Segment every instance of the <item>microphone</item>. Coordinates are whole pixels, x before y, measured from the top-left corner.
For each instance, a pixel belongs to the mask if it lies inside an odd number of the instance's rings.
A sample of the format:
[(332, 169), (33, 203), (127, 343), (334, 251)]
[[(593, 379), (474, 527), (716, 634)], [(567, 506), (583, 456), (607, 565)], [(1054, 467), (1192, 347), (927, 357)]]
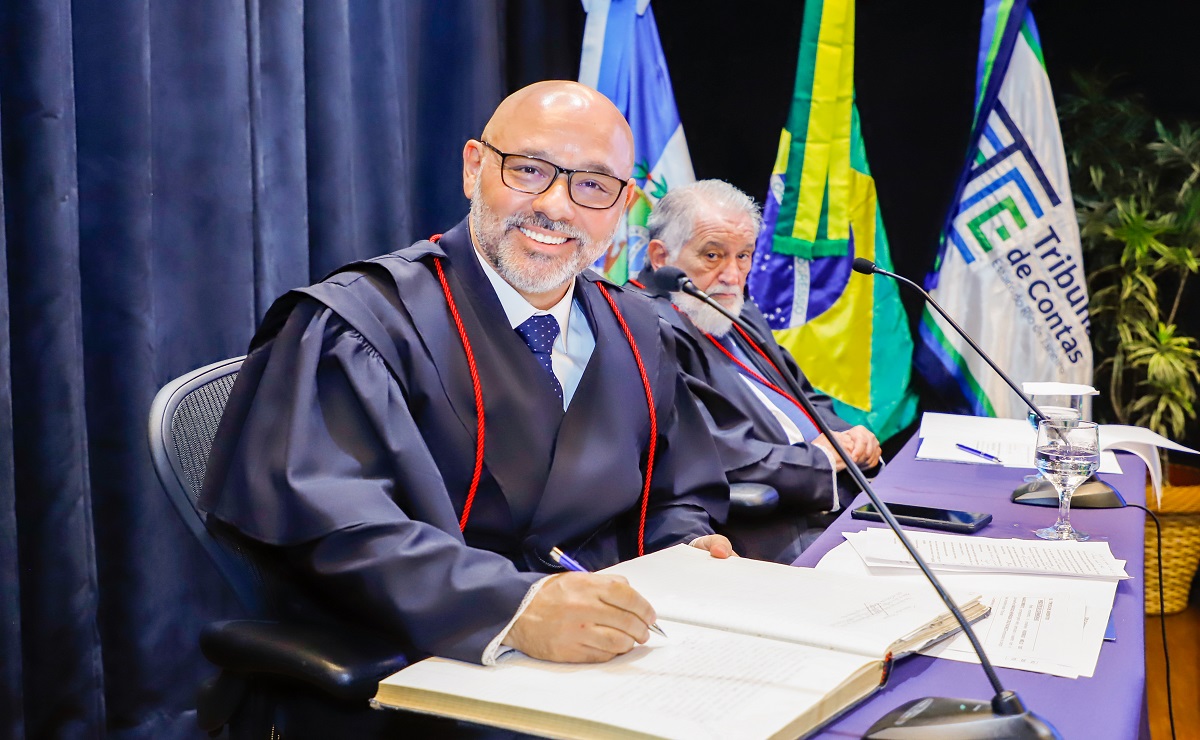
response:
[[(872, 261), (861, 257), (853, 259), (852, 267), (854, 271), (864, 275), (879, 274), (896, 280), (917, 291), (946, 321), (1020, 398), (1040, 421), (1048, 418), (1018, 386), (1014, 380), (1007, 374), (943, 308), (931, 295), (916, 283), (900, 275), (880, 268)], [(1110, 486), (1093, 475), (1077, 488), (1071, 500), (1072, 508), (1123, 508), (1126, 504), (1122, 497)], [(1059, 498), (1056, 490), (1048, 481), (1038, 480), (1015, 489), (1011, 501), (1020, 504), (1053, 507), (1059, 507)]]
[[(687, 274), (680, 268), (673, 266), (664, 266), (653, 271), (651, 275), (651, 281), (655, 288), (664, 292), (683, 292), (699, 300), (733, 321), (759, 345), (770, 345), (753, 326), (734, 316), (721, 304), (705, 292), (698, 288)], [(777, 357), (772, 356), (772, 361), (778, 365)], [(793, 394), (798, 393), (797, 389), (789, 387)], [(789, 377), (784, 377), (788, 382), (793, 380)]]
[[(931, 697), (910, 701), (888, 713), (868, 730), (866, 738), (904, 738), (953, 737), (968, 740), (990, 738), (1061, 738), (1049, 723), (1026, 709), (1017, 694), (1004, 688), (971, 626), (930, 568), (908, 539), (886, 504), (881, 501), (858, 466), (837, 440), (831, 428), (804, 393), (799, 383), (790, 373), (780, 372), (793, 395), (829, 442), (858, 486), (870, 499), (955, 618), (970, 642), (995, 693), (990, 703), (975, 700)], [(765, 342), (755, 328), (694, 285), (683, 271), (675, 267), (663, 267), (654, 272), (654, 286), (667, 292), (682, 291), (699, 299), (730, 320), (754, 339), (777, 367), (786, 367), (775, 342)]]
[(879, 268), (873, 261), (858, 256), (852, 263), (852, 269), (861, 274), (880, 274), (897, 280), (917, 290), (931, 306), (935, 308), (938, 312), (972, 348), (1010, 387), (1035, 414), (1041, 421), (1048, 418), (1018, 386), (1013, 379), (1000, 368), (992, 359), (945, 311), (925, 290), (910, 280), (900, 275)]
[(692, 291), (701, 292), (687, 274), (680, 268), (667, 265), (651, 271), (651, 282), (655, 288), (663, 292), (676, 292), (681, 291), (688, 292)]

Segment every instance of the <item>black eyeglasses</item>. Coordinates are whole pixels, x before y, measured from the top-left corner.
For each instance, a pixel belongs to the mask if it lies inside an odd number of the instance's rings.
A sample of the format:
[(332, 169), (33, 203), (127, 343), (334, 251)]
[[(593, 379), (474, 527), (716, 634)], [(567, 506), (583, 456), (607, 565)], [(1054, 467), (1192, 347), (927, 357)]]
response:
[(560, 173), (567, 177), (568, 191), (571, 200), (579, 206), (592, 209), (606, 209), (612, 207), (618, 200), (628, 182), (611, 175), (592, 171), (567, 169), (540, 158), (503, 152), (480, 138), (480, 143), (501, 157), (501, 179), (506, 186), (518, 192), (537, 195), (548, 191)]

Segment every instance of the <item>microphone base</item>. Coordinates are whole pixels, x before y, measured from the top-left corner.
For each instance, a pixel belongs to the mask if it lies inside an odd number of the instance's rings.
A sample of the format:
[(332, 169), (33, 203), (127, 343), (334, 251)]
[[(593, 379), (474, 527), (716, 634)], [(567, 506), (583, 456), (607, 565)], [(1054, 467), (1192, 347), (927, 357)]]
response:
[[(1117, 491), (1108, 484), (1092, 476), (1077, 488), (1071, 499), (1071, 509), (1101, 509), (1126, 507), (1126, 503)], [(1045, 480), (1040, 480), (1020, 486), (1011, 495), (1012, 503), (1057, 508), (1059, 504), (1058, 493), (1051, 483)]]
[(977, 740), (1001, 738), (1011, 738), (1015, 740), (1035, 740), (1061, 738), (1058, 732), (1047, 722), (1031, 712), (1026, 711), (1004, 715), (995, 713), (991, 702), (971, 699), (957, 699), (942, 697), (929, 697), (908, 702), (893, 710), (872, 725), (864, 736), (868, 740), (936, 740), (940, 738), (960, 740)]

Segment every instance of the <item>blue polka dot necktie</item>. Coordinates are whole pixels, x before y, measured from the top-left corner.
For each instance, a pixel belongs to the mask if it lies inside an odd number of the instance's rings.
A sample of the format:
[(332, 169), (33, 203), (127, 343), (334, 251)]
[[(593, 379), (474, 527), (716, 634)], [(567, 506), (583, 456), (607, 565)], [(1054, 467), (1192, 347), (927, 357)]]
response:
[(561, 330), (557, 319), (551, 315), (544, 314), (532, 316), (514, 329), (520, 335), (549, 376), (553, 390), (560, 403), (563, 399), (563, 391), (560, 383), (553, 371), (551, 357), (551, 352), (554, 342)]

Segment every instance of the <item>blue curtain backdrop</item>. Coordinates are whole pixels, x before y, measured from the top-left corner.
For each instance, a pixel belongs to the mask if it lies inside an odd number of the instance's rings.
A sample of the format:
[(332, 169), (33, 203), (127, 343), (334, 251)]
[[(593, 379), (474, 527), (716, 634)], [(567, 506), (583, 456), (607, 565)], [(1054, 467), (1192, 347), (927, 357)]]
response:
[(193, 691), (209, 670), (195, 647), (200, 625), (235, 612), (234, 601), (170, 508), (151, 470), (145, 435), (147, 409), (158, 386), (189, 369), (243, 352), (257, 321), (274, 297), (345, 262), (391, 250), (455, 223), (467, 209), (460, 188), (459, 152), (465, 139), (477, 134), (503, 92), (505, 5), (487, 0), (337, 1), (331, 0), (5, 0), (0, 3), (0, 429), (0, 736), (8, 738), (194, 738)]

